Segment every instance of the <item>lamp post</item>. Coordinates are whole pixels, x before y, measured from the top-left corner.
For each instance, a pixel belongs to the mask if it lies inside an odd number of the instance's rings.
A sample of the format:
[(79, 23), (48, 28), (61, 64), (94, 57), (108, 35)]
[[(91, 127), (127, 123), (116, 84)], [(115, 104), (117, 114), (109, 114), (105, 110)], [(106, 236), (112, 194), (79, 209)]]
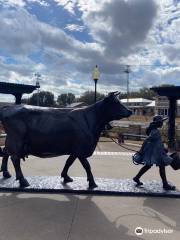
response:
[(97, 96), (97, 81), (99, 80), (100, 74), (97, 64), (95, 68), (93, 71), (92, 77), (94, 81), (95, 85), (95, 92), (94, 101), (96, 104)]
[(129, 79), (130, 67), (128, 64), (126, 67), (126, 70), (124, 71), (127, 75), (127, 105), (129, 102)]
[(39, 90), (40, 86), (41, 74), (37, 73), (35, 73), (36, 80), (37, 94), (37, 106), (39, 106)]

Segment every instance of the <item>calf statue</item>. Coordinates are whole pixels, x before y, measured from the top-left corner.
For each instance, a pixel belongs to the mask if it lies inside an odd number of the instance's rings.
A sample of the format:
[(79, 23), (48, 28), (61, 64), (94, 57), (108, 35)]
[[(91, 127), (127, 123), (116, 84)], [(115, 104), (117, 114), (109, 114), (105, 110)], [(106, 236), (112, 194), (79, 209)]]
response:
[(110, 94), (102, 100), (90, 106), (79, 109), (55, 108), (38, 107), (27, 105), (21, 105), (5, 106), (0, 109), (0, 120), (1, 120), (7, 135), (3, 152), (4, 156), (1, 168), (4, 177), (7, 178), (11, 176), (9, 173), (7, 168), (8, 156), (10, 156), (14, 166), (16, 174), (16, 180), (19, 180), (20, 187), (26, 187), (30, 185), (23, 175), (20, 164), (20, 159), (25, 159), (28, 155), (32, 155), (43, 158), (53, 157), (63, 155), (70, 155), (66, 162), (60, 177), (64, 178), (64, 183), (73, 182), (72, 178), (68, 176), (68, 170), (77, 157), (79, 159), (87, 174), (87, 180), (89, 183), (89, 188), (93, 188), (97, 187), (87, 158), (91, 156), (95, 149), (101, 133), (107, 123), (114, 120), (118, 120), (122, 118), (128, 117), (133, 113), (120, 103), (117, 97), (120, 93), (116, 92)]

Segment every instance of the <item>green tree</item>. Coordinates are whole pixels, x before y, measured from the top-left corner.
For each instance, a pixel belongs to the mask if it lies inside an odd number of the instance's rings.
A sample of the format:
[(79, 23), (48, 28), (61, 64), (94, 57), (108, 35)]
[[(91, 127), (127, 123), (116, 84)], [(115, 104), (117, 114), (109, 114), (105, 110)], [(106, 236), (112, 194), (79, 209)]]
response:
[[(84, 92), (82, 96), (79, 96), (81, 97), (77, 100), (80, 102), (83, 102), (87, 104), (88, 105), (93, 104), (94, 102), (94, 91), (86, 91), (87, 92)], [(105, 95), (98, 92), (97, 93), (97, 101), (98, 101), (104, 98), (105, 96)]]
[(139, 90), (139, 97), (143, 98), (152, 99), (153, 99), (154, 96), (155, 98), (156, 94), (156, 93), (148, 88), (143, 88)]
[(67, 103), (70, 104), (74, 102), (75, 102), (75, 95), (71, 93), (68, 93), (67, 96)]
[(23, 103), (21, 104), (29, 104), (29, 99), (27, 98), (23, 98), (21, 102)]
[[(142, 98), (153, 99), (156, 95), (156, 93), (148, 88), (142, 88), (137, 91), (130, 92), (130, 96), (128, 97), (133, 98)], [(127, 98), (127, 93), (121, 93), (119, 97), (121, 98), (119, 99), (126, 98)]]
[[(130, 93), (130, 97), (133, 98), (137, 98), (135, 97), (139, 98), (142, 98), (153, 99), (157, 94), (152, 90), (149, 88), (145, 87), (140, 89), (138, 90), (140, 91), (132, 92)], [(156, 87), (171, 87), (175, 85), (167, 84), (163, 84)], [(127, 98), (127, 93), (126, 96)]]
[[(55, 106), (54, 95), (54, 94), (48, 91), (42, 91), (38, 93), (35, 93), (30, 97), (29, 102), (30, 105), (38, 105), (38, 101), (39, 102), (39, 106), (43, 106), (50, 107)], [(39, 101), (38, 99), (39, 97)]]
[(67, 105), (72, 103), (75, 102), (75, 98), (76, 99), (74, 94), (70, 93), (67, 93), (59, 95), (57, 99), (58, 105), (64, 107), (62, 106), (67, 106)]
[(176, 85), (171, 84), (162, 84), (156, 87), (172, 87)]

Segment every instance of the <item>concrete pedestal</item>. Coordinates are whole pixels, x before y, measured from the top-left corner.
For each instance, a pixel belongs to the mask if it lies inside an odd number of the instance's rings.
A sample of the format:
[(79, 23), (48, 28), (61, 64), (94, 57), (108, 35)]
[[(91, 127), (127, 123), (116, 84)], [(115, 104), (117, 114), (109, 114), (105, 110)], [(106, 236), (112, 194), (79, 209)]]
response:
[(95, 179), (98, 186), (98, 188), (93, 189), (88, 189), (88, 183), (86, 178), (80, 177), (74, 177), (74, 182), (66, 184), (63, 183), (62, 179), (58, 176), (35, 176), (31, 177), (26, 177), (30, 184), (29, 188), (20, 188), (17, 180), (16, 182), (14, 177), (7, 179), (0, 178), (0, 191), (21, 192), (29, 192), (34, 193), (38, 192), (45, 193), (62, 193), (85, 194), (99, 195), (120, 196), (152, 196), (167, 197), (171, 197), (180, 198), (180, 191), (167, 191), (163, 190), (161, 182), (155, 180), (149, 181), (144, 181), (144, 186), (137, 187), (133, 181), (129, 179), (119, 179), (97, 178)]

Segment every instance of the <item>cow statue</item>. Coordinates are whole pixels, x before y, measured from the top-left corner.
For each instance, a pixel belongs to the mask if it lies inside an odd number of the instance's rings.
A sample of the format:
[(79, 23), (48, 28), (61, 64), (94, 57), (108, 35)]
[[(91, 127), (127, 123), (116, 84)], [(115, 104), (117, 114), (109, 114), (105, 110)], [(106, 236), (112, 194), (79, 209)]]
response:
[(91, 156), (95, 149), (101, 133), (105, 126), (107, 124), (111, 121), (131, 116), (132, 112), (125, 107), (117, 98), (119, 94), (118, 92), (110, 93), (110, 94), (102, 100), (90, 106), (78, 109), (37, 107), (28, 105), (21, 105), (5, 106), (0, 109), (0, 120), (1, 120), (7, 135), (5, 143), (4, 154), (1, 169), (5, 178), (7, 178), (11, 176), (7, 169), (8, 156), (10, 156), (14, 166), (16, 174), (16, 180), (19, 180), (20, 187), (27, 187), (30, 185), (23, 175), (20, 164), (20, 159), (25, 159), (28, 155), (32, 155), (43, 158), (53, 157), (63, 155), (70, 155), (65, 164), (61, 176), (64, 180), (64, 183), (73, 182), (72, 178), (68, 176), (68, 170), (77, 157), (79, 159), (87, 174), (87, 180), (89, 183), (89, 188), (95, 188), (97, 187), (87, 158)]

